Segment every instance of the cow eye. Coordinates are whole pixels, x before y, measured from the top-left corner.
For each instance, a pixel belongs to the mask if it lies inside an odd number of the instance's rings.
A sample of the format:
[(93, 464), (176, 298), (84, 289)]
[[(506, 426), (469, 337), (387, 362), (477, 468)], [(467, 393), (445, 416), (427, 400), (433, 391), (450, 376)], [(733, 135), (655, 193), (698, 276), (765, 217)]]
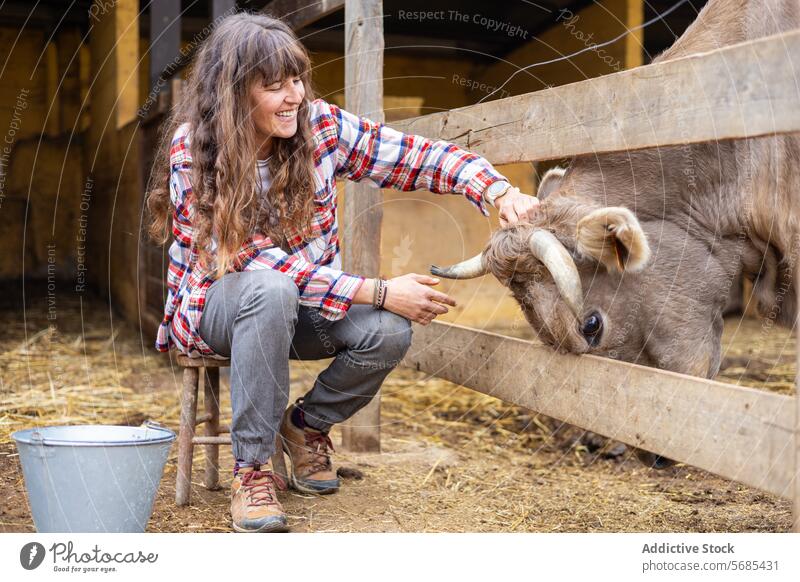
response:
[(595, 312), (587, 317), (584, 321), (581, 328), (581, 332), (589, 344), (593, 346), (599, 342), (603, 326), (602, 318), (599, 313)]

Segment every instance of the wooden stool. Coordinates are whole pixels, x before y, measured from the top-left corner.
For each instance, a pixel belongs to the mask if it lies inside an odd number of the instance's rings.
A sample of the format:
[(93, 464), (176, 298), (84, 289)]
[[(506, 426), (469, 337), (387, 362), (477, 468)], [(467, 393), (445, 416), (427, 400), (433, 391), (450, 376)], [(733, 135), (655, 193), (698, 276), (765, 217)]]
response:
[[(176, 505), (183, 506), (189, 504), (191, 495), (191, 480), (194, 444), (201, 444), (205, 446), (206, 458), (204, 485), (209, 490), (219, 490), (219, 444), (230, 445), (230, 426), (220, 424), (219, 389), (219, 368), (230, 366), (230, 361), (206, 358), (191, 358), (179, 353), (176, 359), (179, 366), (183, 368), (183, 383), (181, 397), (180, 428), (178, 438), (178, 467), (176, 483)], [(279, 434), (276, 433), (276, 450), (272, 458), (274, 471), (286, 480), (287, 474)], [(204, 403), (205, 413), (197, 415), (197, 402), (201, 369), (204, 373)], [(195, 427), (200, 424), (205, 424), (204, 436), (195, 436)]]

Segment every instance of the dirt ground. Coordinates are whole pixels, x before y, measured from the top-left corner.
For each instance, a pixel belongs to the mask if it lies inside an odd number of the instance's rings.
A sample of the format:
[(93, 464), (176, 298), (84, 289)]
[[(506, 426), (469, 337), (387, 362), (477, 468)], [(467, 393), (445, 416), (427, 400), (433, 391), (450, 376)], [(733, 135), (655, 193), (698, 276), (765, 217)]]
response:
[[(630, 452), (608, 445), (597, 450), (577, 429), (412, 370), (400, 369), (391, 373), (383, 389), (382, 455), (357, 455), (340, 452), (334, 457), (338, 465), (359, 470), (364, 478), (345, 478), (339, 494), (315, 498), (289, 491), (282, 498), (293, 531), (336, 532), (552, 532), (777, 532), (790, 530), (791, 510), (789, 502), (681, 464), (661, 471), (643, 467)], [(13, 304), (0, 305), (0, 319), (6, 332), (0, 343), (0, 532), (34, 531), (11, 432), (27, 426), (87, 422), (136, 424), (149, 417), (177, 430), (180, 371), (151, 350), (151, 338), (141, 338), (96, 300), (61, 300), (56, 321), (48, 320), (45, 301), (30, 301), (24, 310)], [(720, 380), (791, 394), (794, 375), (794, 340), (787, 330), (768, 327), (753, 319), (726, 321), (724, 365)], [(156, 532), (229, 531), (230, 448), (221, 447), (222, 489), (208, 492), (202, 485), (203, 447), (196, 448), (191, 506), (179, 508), (174, 505), (176, 450), (173, 446), (148, 530)], [(302, 394), (328, 362), (292, 362), (292, 391)]]

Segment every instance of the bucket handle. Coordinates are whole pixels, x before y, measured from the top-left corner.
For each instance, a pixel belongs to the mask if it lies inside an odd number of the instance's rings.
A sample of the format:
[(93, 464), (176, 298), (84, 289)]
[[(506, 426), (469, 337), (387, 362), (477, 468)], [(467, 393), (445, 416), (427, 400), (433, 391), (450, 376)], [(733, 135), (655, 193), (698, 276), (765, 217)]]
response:
[(144, 428), (150, 428), (162, 430), (167, 429), (167, 427), (161, 423), (150, 419), (146, 419), (140, 426)]
[(53, 456), (53, 452), (51, 451), (44, 445), (48, 444), (38, 429), (31, 430), (30, 436), (32, 443), (35, 447), (36, 454), (42, 459)]
[[(144, 430), (151, 429), (156, 430), (160, 432), (166, 432), (170, 433), (172, 432), (168, 427), (161, 423), (150, 419), (146, 419), (139, 427), (146, 429)], [(147, 433), (145, 433), (145, 437), (147, 437)]]

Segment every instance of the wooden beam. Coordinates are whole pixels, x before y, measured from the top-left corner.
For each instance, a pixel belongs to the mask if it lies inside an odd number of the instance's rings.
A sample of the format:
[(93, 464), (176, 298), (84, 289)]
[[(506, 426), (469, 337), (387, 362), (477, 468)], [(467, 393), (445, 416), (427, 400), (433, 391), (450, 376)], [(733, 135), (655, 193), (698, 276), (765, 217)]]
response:
[[(140, 328), (149, 338), (154, 336), (163, 318), (164, 302), (164, 293), (168, 258), (166, 246), (157, 245), (150, 238), (143, 227), (140, 231), (139, 246), (139, 255), (136, 262), (137, 266), (138, 309), (140, 316)], [(157, 106), (147, 108), (147, 114), (139, 121), (137, 130), (139, 158), (139, 180), (144, 186), (150, 183), (156, 149), (154, 145), (158, 140), (165, 115), (159, 111)], [(151, 218), (145, 202), (145, 189), (141, 188), (140, 195), (141, 221), (143, 225), (148, 224)]]
[(56, 43), (51, 41), (47, 43), (45, 50), (46, 90), (45, 104), (46, 110), (46, 117), (45, 134), (49, 137), (55, 137), (61, 132), (60, 121), (61, 115), (60, 111), (61, 97), (58, 88), (59, 84), (58, 53)]
[(189, 357), (181, 353), (176, 351), (176, 361), (179, 366), (186, 368), (198, 368), (202, 367), (207, 368), (211, 368), (230, 367), (231, 364), (229, 359), (196, 357)]
[(402, 364), (506, 401), (739, 482), (791, 499), (796, 450), (794, 446), (795, 399), (765, 391), (741, 387), (594, 356), (575, 356), (556, 353), (552, 349), (526, 341), (446, 323), (433, 322), (428, 326), (415, 325), (412, 345)]
[[(313, 23), (344, 6), (344, 0), (274, 0), (260, 11), (283, 20), (294, 30), (298, 30)], [(173, 77), (180, 73), (193, 59), (200, 44), (194, 44), (183, 53), (177, 54), (165, 75), (166, 79)], [(236, 5), (235, 0), (212, 0), (212, 20), (215, 24), (218, 19), (227, 14), (232, 14)], [(181, 20), (186, 21), (186, 17)]]
[(116, 114), (116, 129), (121, 130), (128, 124), (137, 120), (138, 109), (140, 104), (139, 85), (138, 81), (141, 55), (140, 54), (138, 24), (140, 5), (137, 0), (116, 0), (114, 4), (114, 11), (116, 23), (116, 43), (114, 49), (116, 56), (116, 85), (117, 89)]
[(625, 25), (630, 32), (625, 38), (625, 68), (629, 69), (641, 66), (643, 64), (644, 50), (644, 29), (641, 27), (644, 21), (644, 0), (626, 0), (626, 6)]
[(150, 7), (150, 85), (157, 93), (159, 89), (159, 82), (167, 69), (177, 69), (178, 62), (183, 60), (180, 52), (181, 32), (181, 13), (180, 0), (153, 0)]
[(800, 131), (800, 85), (796, 80), (800, 75), (800, 31), (793, 31), (685, 58), (659, 63), (563, 86), (420, 117), (393, 124), (400, 131), (453, 142), (485, 157), (495, 164), (553, 159), (588, 154)]
[(89, 100), (91, 68), (91, 58), (89, 46), (82, 42), (79, 48), (79, 52), (78, 56), (79, 64), (80, 102), (82, 106), (79, 119), (78, 131), (86, 131), (90, 123), (90, 105)]
[(212, 21), (217, 21), (217, 19), (225, 17), (226, 15), (235, 13), (237, 8), (237, 4), (236, 0), (210, 0)]
[[(795, 399), (794, 440), (794, 477), (793, 500), (793, 524), (792, 531), (796, 533), (800, 533), (800, 343), (796, 348), (796, 357), (797, 367), (795, 385)], [(795, 278), (796, 292), (798, 295), (798, 300), (800, 300), (800, 270), (795, 269)], [(800, 329), (800, 311), (798, 311), (796, 322), (795, 330)]]
[[(384, 121), (383, 106), (383, 4), (381, 0), (347, 0), (345, 12), (345, 100), (348, 110), (380, 122)], [(343, 221), (344, 230), (343, 245), (343, 264), (346, 271), (372, 277), (379, 276), (382, 211), (382, 191), (369, 185), (348, 182), (346, 186)], [(376, 395), (365, 408), (342, 425), (342, 444), (344, 448), (353, 451), (380, 451), (380, 395)]]
[(274, 0), (262, 9), (263, 12), (282, 20), (294, 30), (299, 30), (342, 8), (345, 4), (345, 0)]
[(79, 132), (79, 116), (84, 105), (80, 77), (80, 49), (85, 47), (80, 29), (76, 28), (64, 28), (59, 30), (56, 37), (58, 76), (60, 85), (58, 90), (60, 113), (59, 131), (70, 133)]

